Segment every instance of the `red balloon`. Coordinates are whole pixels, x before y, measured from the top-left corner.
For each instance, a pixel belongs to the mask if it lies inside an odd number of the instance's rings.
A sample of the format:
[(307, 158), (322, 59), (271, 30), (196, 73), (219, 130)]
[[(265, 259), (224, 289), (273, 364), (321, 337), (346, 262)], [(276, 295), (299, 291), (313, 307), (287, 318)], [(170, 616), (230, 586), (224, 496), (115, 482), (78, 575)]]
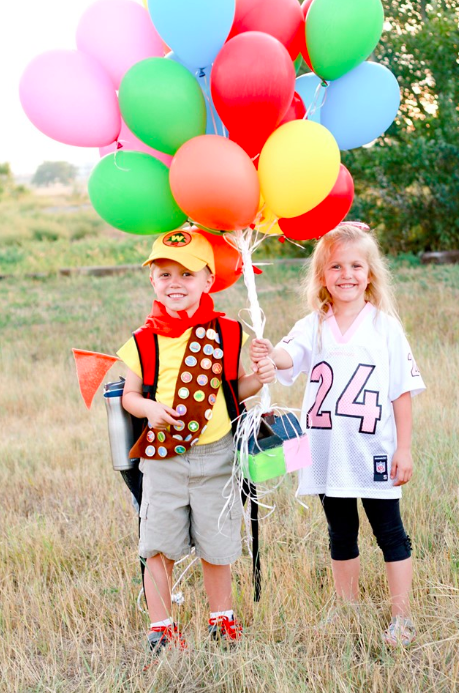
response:
[(304, 19), (298, 0), (237, 0), (234, 22), (228, 40), (239, 34), (249, 31), (260, 31), (277, 38), (288, 50), (292, 59), (295, 59), (300, 51), (299, 38), (302, 32), (304, 36)]
[(309, 68), (313, 71), (313, 70), (306, 43), (306, 26), (307, 14), (313, 0), (304, 0), (301, 6), (301, 8), (304, 20), (304, 24), (302, 34), (300, 38), (300, 44), (299, 51), (302, 55)]
[(210, 291), (212, 294), (223, 290), (234, 284), (242, 275), (243, 271), (242, 257), (239, 252), (233, 245), (228, 242), (224, 236), (213, 234), (196, 227), (192, 227), (205, 237), (211, 244), (213, 248), (215, 261), (216, 277), (215, 281)]
[(252, 157), (256, 156), (269, 136), (279, 124), (291, 104), (294, 92), (295, 80), (295, 70), (288, 51), (277, 39), (265, 33), (250, 31), (234, 37), (223, 46), (214, 63), (211, 74), (211, 89), (214, 105), (220, 117), (230, 133), (231, 139), (238, 143)]
[(292, 102), (287, 112), (279, 125), (289, 122), (293, 120), (297, 120), (303, 119), (306, 113), (306, 109), (303, 101), (298, 93), (294, 91)]
[(314, 208), (302, 215), (292, 218), (282, 218), (277, 222), (287, 238), (298, 240), (308, 240), (320, 237), (338, 225), (348, 213), (352, 205), (354, 194), (354, 186), (352, 177), (348, 170), (341, 164), (337, 180), (332, 190), (326, 198)]

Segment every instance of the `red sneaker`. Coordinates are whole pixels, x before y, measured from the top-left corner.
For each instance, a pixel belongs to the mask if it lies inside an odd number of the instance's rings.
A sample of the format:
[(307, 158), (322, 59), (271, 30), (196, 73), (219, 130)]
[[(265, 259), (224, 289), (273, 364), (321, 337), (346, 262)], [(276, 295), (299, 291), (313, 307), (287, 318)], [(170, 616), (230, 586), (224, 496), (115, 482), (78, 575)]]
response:
[(176, 624), (165, 627), (152, 627), (148, 634), (148, 640), (151, 651), (156, 655), (158, 655), (167, 647), (174, 646), (181, 650), (187, 649), (187, 644)]
[(243, 629), (241, 624), (235, 619), (231, 620), (226, 616), (222, 616), (215, 618), (210, 618), (208, 627), (210, 636), (212, 640), (221, 641), (227, 641), (228, 643), (238, 641), (242, 638)]

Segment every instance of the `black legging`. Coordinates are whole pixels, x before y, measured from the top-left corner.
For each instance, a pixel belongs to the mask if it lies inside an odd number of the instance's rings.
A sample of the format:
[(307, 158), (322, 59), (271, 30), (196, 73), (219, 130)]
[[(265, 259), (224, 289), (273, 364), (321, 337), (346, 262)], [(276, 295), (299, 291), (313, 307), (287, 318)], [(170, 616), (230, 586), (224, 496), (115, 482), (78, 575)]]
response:
[[(369, 499), (363, 498), (362, 503), (378, 544), (383, 553), (385, 562), (403, 561), (411, 556), (411, 541), (404, 529), (400, 514), (399, 499)], [(320, 493), (320, 497), (328, 523), (331, 557), (335, 560), (347, 560), (355, 558), (359, 555), (358, 542), (359, 521), (356, 498), (330, 497)]]

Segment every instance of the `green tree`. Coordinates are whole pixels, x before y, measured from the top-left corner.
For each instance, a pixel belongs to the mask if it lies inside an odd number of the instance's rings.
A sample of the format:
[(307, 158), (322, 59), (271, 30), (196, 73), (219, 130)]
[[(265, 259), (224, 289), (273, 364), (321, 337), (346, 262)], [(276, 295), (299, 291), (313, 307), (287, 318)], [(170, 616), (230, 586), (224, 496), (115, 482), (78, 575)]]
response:
[(385, 15), (385, 31), (375, 51), (375, 59), (390, 68), (396, 76), (401, 87), (402, 101), (398, 117), (388, 131), (371, 148), (362, 148), (345, 153), (343, 159), (353, 175), (356, 186), (356, 197), (350, 217), (359, 217), (368, 221), (378, 230), (384, 248), (390, 252), (448, 249), (459, 246), (459, 91), (458, 46), (459, 0), (383, 0)]
[(47, 186), (57, 182), (64, 184), (69, 184), (75, 180), (77, 173), (77, 169), (74, 165), (67, 162), (59, 161), (46, 161), (38, 167), (32, 179), (32, 183), (40, 187), (43, 186)]

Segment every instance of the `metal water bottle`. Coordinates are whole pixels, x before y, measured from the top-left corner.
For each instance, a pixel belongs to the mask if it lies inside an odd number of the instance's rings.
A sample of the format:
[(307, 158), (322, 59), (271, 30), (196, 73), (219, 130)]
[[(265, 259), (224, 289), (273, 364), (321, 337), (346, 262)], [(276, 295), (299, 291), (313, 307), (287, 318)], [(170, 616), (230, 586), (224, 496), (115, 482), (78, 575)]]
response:
[(108, 420), (108, 426), (110, 447), (113, 467), (115, 471), (124, 471), (132, 469), (137, 466), (139, 460), (129, 459), (129, 452), (135, 441), (132, 416), (124, 408), (122, 404), (122, 397), (125, 383), (125, 379), (121, 377), (119, 381), (104, 384), (104, 397)]

